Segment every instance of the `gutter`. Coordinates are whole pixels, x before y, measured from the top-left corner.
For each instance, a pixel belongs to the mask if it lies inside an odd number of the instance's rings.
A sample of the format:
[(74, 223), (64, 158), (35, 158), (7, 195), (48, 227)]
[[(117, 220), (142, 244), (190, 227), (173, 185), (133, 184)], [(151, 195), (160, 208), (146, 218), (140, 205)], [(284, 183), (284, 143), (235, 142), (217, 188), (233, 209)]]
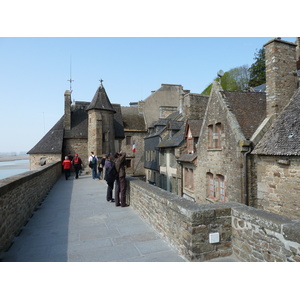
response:
[(244, 204), (248, 206), (249, 206), (249, 197), (248, 186), (249, 188), (248, 181), (248, 160), (247, 158), (250, 153), (251, 153), (252, 149), (251, 144), (249, 145), (249, 149), (248, 151), (244, 153)]

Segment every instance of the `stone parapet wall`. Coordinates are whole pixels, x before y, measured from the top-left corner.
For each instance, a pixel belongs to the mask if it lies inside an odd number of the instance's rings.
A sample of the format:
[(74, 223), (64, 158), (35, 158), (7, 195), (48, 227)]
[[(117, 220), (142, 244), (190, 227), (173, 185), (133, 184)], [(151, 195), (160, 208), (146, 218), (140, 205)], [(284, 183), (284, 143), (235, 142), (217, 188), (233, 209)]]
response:
[[(236, 203), (197, 204), (175, 195), (137, 179), (128, 178), (127, 196), (131, 205), (139, 214), (146, 221), (189, 261), (205, 261), (215, 258), (228, 256), (234, 253), (240, 261), (250, 262), (259, 261), (300, 261), (300, 222), (288, 218)], [(213, 234), (219, 234), (219, 243), (211, 239)]]
[(242, 261), (251, 262), (276, 262), (274, 261), (283, 262), (289, 261), (294, 262), (300, 262), (300, 221), (296, 221), (282, 216), (253, 208), (245, 206), (237, 206), (232, 209), (232, 239), (233, 251), (238, 258)]
[(22, 227), (28, 220), (31, 216), (33, 212), (46, 196), (51, 188), (61, 175), (61, 162), (53, 162), (34, 170), (0, 180), (0, 252), (7, 250), (10, 246), (14, 238), (20, 231)]
[[(129, 178), (128, 183), (127, 195), (129, 198), (130, 204), (139, 214), (144, 219), (149, 223), (173, 246), (178, 250), (180, 254), (190, 261), (204, 261), (218, 257), (227, 256), (232, 255), (231, 236), (231, 205), (229, 204), (221, 204), (203, 205), (197, 204), (175, 195), (137, 179)], [(209, 233), (220, 233), (220, 243), (209, 243)]]

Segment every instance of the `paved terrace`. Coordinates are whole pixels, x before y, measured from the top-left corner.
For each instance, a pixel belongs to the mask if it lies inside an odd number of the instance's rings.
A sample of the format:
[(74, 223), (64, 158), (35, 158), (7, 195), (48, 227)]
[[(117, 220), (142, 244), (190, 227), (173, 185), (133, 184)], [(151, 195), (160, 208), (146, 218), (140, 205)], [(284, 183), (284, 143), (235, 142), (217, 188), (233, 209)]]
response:
[[(106, 181), (97, 179), (93, 180), (89, 175), (82, 175), (76, 181), (73, 177), (66, 181), (63, 175), (54, 186), (46, 198), (34, 213), (28, 222), (22, 229), (21, 234), (15, 238), (14, 242), (8, 251), (2, 254), (0, 261), (7, 262), (186, 262), (183, 257), (154, 231), (154, 229), (143, 220), (139, 216), (131, 207), (116, 207), (114, 203), (106, 202)], [(214, 261), (234, 261), (230, 257)]]

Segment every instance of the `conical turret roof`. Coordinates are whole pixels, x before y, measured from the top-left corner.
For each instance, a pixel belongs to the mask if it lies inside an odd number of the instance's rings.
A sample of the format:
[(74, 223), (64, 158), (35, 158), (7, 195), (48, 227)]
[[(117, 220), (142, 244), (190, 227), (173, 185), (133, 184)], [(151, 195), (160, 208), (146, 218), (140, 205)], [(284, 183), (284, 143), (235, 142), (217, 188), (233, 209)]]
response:
[(111, 111), (116, 112), (113, 107), (110, 101), (102, 84), (101, 84), (97, 90), (90, 104), (87, 108), (86, 111), (94, 109)]

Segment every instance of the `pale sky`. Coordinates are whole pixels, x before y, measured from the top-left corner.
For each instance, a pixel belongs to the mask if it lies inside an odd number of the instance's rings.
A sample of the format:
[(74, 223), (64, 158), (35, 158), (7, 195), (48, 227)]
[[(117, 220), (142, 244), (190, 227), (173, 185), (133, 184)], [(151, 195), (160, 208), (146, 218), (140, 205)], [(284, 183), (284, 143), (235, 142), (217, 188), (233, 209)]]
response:
[[(118, 103), (125, 106), (148, 97), (152, 91), (160, 88), (161, 84), (179, 84), (193, 93), (201, 93), (213, 80), (220, 69), (227, 72), (230, 68), (253, 64), (255, 52), (271, 39), (281, 35), (264, 37), (260, 34), (248, 36), (251, 29), (241, 30), (241, 25), (232, 27), (236, 22), (229, 18), (222, 25), (204, 17), (201, 13), (197, 14), (190, 4), (195, 1), (185, 1), (185, 6), (178, 7), (180, 1), (153, 1), (145, 8), (149, 13), (136, 14), (130, 10), (130, 3), (140, 3), (135, 1), (128, 1), (126, 7), (119, 0), (111, 4), (87, 1), (85, 6), (79, 6), (76, 1), (52, 2), (40, 9), (40, 13), (25, 14), (21, 12), (27, 8), (23, 2), (13, 1), (6, 4), (7, 11), (2, 11), (0, 25), (0, 99), (1, 103), (0, 122), (0, 152), (12, 152), (29, 151), (60, 118), (64, 112), (64, 92), (70, 88), (69, 80), (72, 76), (72, 99), (78, 101), (91, 101), (99, 85), (99, 80), (103, 78), (103, 83), (111, 103)], [(108, 8), (113, 11), (115, 4), (118, 8), (117, 13), (110, 15), (106, 13)], [(297, 39), (286, 35), (280, 36), (285, 40), (293, 42)], [(13, 13), (13, 19), (7, 17), (7, 12)], [(19, 10), (14, 10), (16, 2), (19, 2)], [(225, 24), (229, 25), (230, 30), (226, 31)], [(54, 4), (60, 3), (58, 11)], [(220, 19), (221, 12), (214, 17)], [(37, 0), (28, 3), (39, 4)], [(287, 33), (280, 29), (275, 32)], [(75, 14), (70, 13), (75, 7)], [(207, 11), (212, 7), (204, 7)], [(162, 11), (169, 12), (165, 16)], [(168, 8), (168, 3), (173, 5)], [(244, 32), (247, 37), (242, 37)]]

